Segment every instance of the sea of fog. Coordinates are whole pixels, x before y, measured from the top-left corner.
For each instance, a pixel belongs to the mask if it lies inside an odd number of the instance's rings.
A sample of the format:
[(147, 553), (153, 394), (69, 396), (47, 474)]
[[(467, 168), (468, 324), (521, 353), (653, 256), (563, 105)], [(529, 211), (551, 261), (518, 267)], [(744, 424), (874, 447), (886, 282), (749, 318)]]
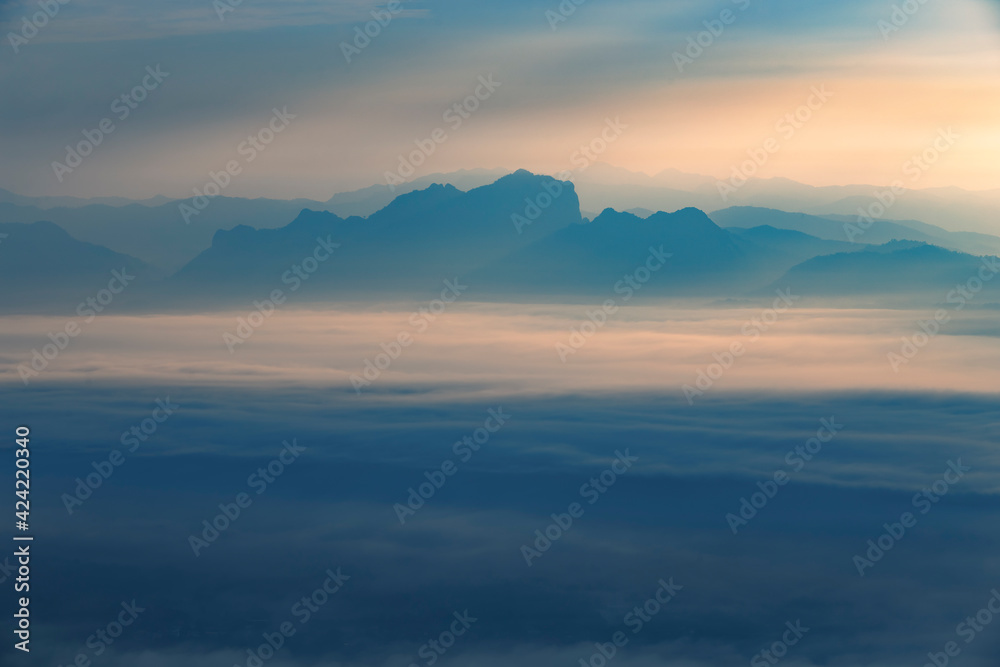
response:
[[(954, 642), (949, 660), (967, 667), (990, 667), (1000, 645), (1000, 549), (1000, 422), (996, 372), (1000, 351), (994, 312), (957, 312), (915, 311), (642, 305), (599, 316), (601, 307), (453, 304), (438, 313), (398, 305), (282, 310), (240, 328), (248, 313), (97, 317), (67, 342), (58, 335), (73, 317), (0, 317), (0, 398), (9, 421), (32, 430), (33, 660), (57, 666), (84, 660), (110, 667), (497, 666), (610, 665), (926, 665)], [(127, 627), (114, 626), (125, 608), (142, 610)], [(10, 564), (0, 554), (0, 578), (11, 579)]]

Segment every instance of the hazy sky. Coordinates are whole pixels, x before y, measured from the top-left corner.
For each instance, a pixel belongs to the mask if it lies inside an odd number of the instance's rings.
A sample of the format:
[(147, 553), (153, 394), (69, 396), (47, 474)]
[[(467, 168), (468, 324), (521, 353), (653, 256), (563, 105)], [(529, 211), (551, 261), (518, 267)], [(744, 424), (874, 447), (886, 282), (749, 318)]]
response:
[[(22, 18), (42, 11), (35, 0), (0, 2), (3, 39), (0, 51), (2, 146), (0, 187), (28, 194), (185, 196), (233, 159), (243, 167), (225, 195), (327, 198), (337, 191), (377, 183), (437, 127), (447, 136), (414, 175), (476, 167), (527, 168), (541, 173), (571, 168), (574, 152), (600, 135), (608, 117), (628, 126), (599, 158), (616, 166), (653, 173), (669, 167), (723, 178), (772, 136), (780, 147), (757, 175), (790, 177), (810, 184), (887, 183), (902, 176), (908, 159), (930, 147), (942, 129), (951, 128), (959, 139), (912, 186), (996, 187), (1000, 132), (1000, 15), (997, 4), (983, 0), (927, 0), (891, 34), (878, 26), (893, 19), (891, 1), (794, 2), (790, 0), (585, 1), (564, 18), (558, 0), (510, 0), (501, 4), (452, 0), (407, 1), (366, 47), (346, 58), (343, 47), (383, 4), (362, 0), (241, 1), (177, 0), (141, 4), (124, 0), (70, 0), (26, 43), (11, 37), (24, 31)], [(60, 184), (51, 166), (106, 117), (115, 128)], [(238, 145), (285, 107), (295, 118), (249, 165)], [(112, 102), (142, 82), (148, 65), (168, 75), (122, 120)], [(445, 111), (477, 90), (479, 76), (500, 84), (460, 126)], [(679, 70), (674, 55), (721, 15), (730, 20), (717, 36), (703, 35), (704, 52)], [(794, 132), (777, 123), (809, 100), (813, 86), (832, 92)]]

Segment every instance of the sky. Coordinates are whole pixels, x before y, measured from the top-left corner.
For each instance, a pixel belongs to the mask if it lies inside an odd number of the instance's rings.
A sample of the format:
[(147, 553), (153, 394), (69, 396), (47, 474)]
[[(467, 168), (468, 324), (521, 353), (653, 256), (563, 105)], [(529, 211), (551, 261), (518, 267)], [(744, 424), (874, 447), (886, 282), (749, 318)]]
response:
[[(29, 195), (188, 197), (232, 161), (240, 168), (225, 189), (227, 195), (326, 199), (336, 192), (384, 182), (421, 143), (434, 149), (419, 155), (412, 176), (480, 167), (555, 173), (579, 165), (580, 147), (596, 143), (594, 159), (650, 175), (668, 168), (726, 178), (753, 153), (772, 146), (755, 176), (791, 178), (814, 185), (885, 184), (903, 178), (907, 162), (926, 151), (935, 159), (910, 187), (995, 188), (1000, 137), (1000, 5), (984, 0), (927, 0), (910, 15), (894, 14), (892, 2), (799, 3), (785, 0), (571, 2), (515, 0), (509, 2), (409, 1), (391, 5), (366, 1), (186, 1), (69, 0), (34, 35), (23, 22), (42, 10), (35, 0), (0, 2), (1, 135), (0, 187)], [(69, 173), (52, 166), (67, 161), (67, 146), (86, 141), (84, 131), (101, 140)], [(276, 109), (284, 112), (282, 130), (258, 151), (240, 144), (272, 123)], [(121, 98), (145, 79), (148, 87), (123, 119)], [(466, 118), (446, 112), (477, 92), (481, 94)], [(942, 131), (957, 137), (944, 151), (932, 147)], [(610, 121), (620, 128), (612, 141), (598, 141)], [(375, 37), (347, 49), (366, 26)], [(390, 19), (374, 25), (372, 11)], [(146, 67), (166, 74), (152, 80)], [(798, 110), (800, 121), (781, 121)], [(98, 130), (106, 117), (114, 130)]]

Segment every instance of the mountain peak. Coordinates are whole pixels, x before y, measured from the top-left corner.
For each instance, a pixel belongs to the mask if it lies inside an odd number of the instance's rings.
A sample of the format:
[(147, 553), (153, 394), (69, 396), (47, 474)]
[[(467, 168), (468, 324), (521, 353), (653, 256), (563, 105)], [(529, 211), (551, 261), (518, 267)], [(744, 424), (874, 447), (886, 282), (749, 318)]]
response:
[(594, 225), (615, 225), (644, 222), (644, 220), (638, 216), (632, 213), (622, 211), (618, 211), (613, 208), (607, 207), (589, 224)]
[(711, 229), (721, 229), (702, 210), (692, 207), (684, 208), (672, 213), (659, 211), (644, 218), (636, 215), (632, 212), (618, 211), (610, 207), (605, 209), (594, 220), (591, 224), (625, 224), (632, 223), (665, 224), (677, 227)]
[(399, 195), (373, 216), (378, 216), (390, 213), (411, 212), (432, 208), (448, 201), (462, 196), (463, 192), (452, 185), (435, 183), (425, 188)]
[(541, 179), (547, 179), (548, 177), (534, 173), (525, 169), (519, 169), (498, 179), (491, 184), (481, 187), (489, 187), (511, 185), (519, 185)]

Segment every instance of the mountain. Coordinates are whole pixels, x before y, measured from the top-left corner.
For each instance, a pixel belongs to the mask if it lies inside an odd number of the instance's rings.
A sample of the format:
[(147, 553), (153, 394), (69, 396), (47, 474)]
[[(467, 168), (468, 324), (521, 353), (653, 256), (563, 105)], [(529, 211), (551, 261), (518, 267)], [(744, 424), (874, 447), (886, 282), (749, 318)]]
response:
[(343, 217), (358, 215), (367, 216), (387, 206), (397, 196), (427, 187), (435, 182), (452, 184), (461, 189), (470, 189), (491, 183), (508, 171), (482, 169), (427, 176), (397, 187), (393, 193), (388, 186), (380, 185), (353, 192), (336, 195), (327, 202), (304, 199), (284, 200), (243, 198), (220, 196), (210, 199), (207, 206), (196, 214), (189, 214), (187, 221), (180, 209), (181, 203), (191, 207), (191, 200), (171, 200), (159, 197), (141, 202), (112, 198), (85, 200), (74, 198), (42, 198), (22, 197), (0, 190), (0, 222), (29, 223), (41, 220), (53, 221), (81, 240), (105, 246), (118, 252), (131, 255), (170, 272), (176, 271), (210, 246), (214, 233), (240, 224), (256, 228), (276, 228), (287, 224), (304, 209), (332, 211)]
[(693, 192), (677, 188), (664, 187), (659, 185), (631, 183), (609, 184), (586, 180), (585, 175), (574, 176), (574, 182), (578, 184), (578, 191), (583, 208), (590, 211), (602, 211), (608, 208), (625, 211), (638, 208), (653, 211), (673, 211), (685, 208), (697, 208), (703, 210), (711, 210), (718, 207), (720, 201), (714, 190), (703, 192)]
[(322, 208), (322, 204), (308, 200), (255, 200), (224, 197), (210, 199), (207, 206), (187, 224), (176, 201), (156, 206), (147, 206), (135, 203), (122, 206), (95, 204), (72, 208), (60, 207), (45, 209), (0, 202), (0, 222), (27, 223), (43, 220), (53, 221), (78, 239), (107, 247), (117, 252), (130, 255), (168, 271), (175, 271), (208, 247), (215, 232), (241, 224), (264, 228), (285, 225), (304, 208), (314, 207)]
[[(887, 220), (883, 222), (892, 223), (897, 226), (907, 227), (923, 234), (928, 238), (928, 242), (948, 248), (977, 255), (995, 255), (1000, 254), (1000, 237), (993, 235), (974, 232), (954, 231), (949, 231), (935, 225), (931, 225), (917, 220)], [(831, 214), (824, 217), (843, 223), (857, 225), (858, 217)]]
[[(387, 297), (404, 300), (434, 298), (447, 280), (470, 286), (469, 299), (602, 299), (636, 295), (644, 297), (759, 297), (778, 287), (790, 287), (812, 296), (878, 300), (884, 296), (907, 294), (921, 303), (938, 302), (956, 285), (973, 278), (984, 260), (924, 242), (930, 235), (982, 245), (991, 241), (976, 234), (960, 235), (917, 222), (878, 221), (854, 244), (840, 238), (845, 221), (754, 207), (733, 207), (709, 215), (691, 206), (672, 212), (623, 212), (608, 208), (591, 221), (582, 217), (574, 184), (520, 170), (467, 192), (447, 183), (403, 193), (368, 218), (306, 208), (290, 216), (291, 223), (257, 228), (243, 223), (213, 231), (203, 250), (168, 278), (160, 280), (155, 268), (133, 257), (80, 240), (53, 223), (0, 224), (0, 260), (8, 283), (27, 286), (10, 292), (5, 308), (53, 311), (73, 307), (106, 285), (113, 269), (142, 276), (114, 305), (147, 311), (191, 308), (244, 307), (279, 290), (304, 302), (342, 301)], [(205, 213), (218, 203), (217, 222), (251, 200), (213, 199)], [(879, 246), (866, 243), (890, 234), (899, 239)], [(178, 224), (175, 220), (154, 230), (164, 237)], [(132, 229), (139, 238), (157, 238), (146, 230)], [(264, 200), (250, 202), (262, 210), (275, 202)], [(125, 224), (117, 219), (103, 233)], [(182, 238), (190, 252), (193, 235)], [(278, 213), (289, 213), (285, 201)]]
[(856, 252), (868, 246), (842, 241), (821, 239), (802, 232), (788, 229), (781, 229), (767, 225), (748, 228), (731, 227), (726, 229), (744, 242), (755, 245), (760, 261), (768, 263), (773, 271), (783, 273), (793, 266), (813, 257), (846, 252)]
[(642, 295), (742, 295), (771, 282), (802, 261), (823, 254), (831, 254), (863, 246), (819, 239), (797, 232), (766, 227), (744, 230), (723, 230), (699, 209), (687, 208), (673, 213), (657, 212), (644, 218), (631, 213), (607, 209), (591, 222), (567, 227), (476, 272), (469, 279), (494, 292), (514, 294), (593, 295), (609, 294), (623, 276), (632, 274), (659, 250), (672, 256), (638, 292)]
[[(467, 191), (488, 185), (508, 172), (504, 169), (474, 169), (424, 176), (392, 188), (383, 184), (335, 195), (326, 201), (257, 199), (220, 196), (209, 200), (208, 207), (186, 220), (179, 207), (192, 201), (158, 197), (135, 202), (123, 198), (25, 197), (0, 189), (0, 222), (29, 223), (42, 220), (55, 222), (80, 240), (98, 244), (170, 271), (176, 271), (210, 246), (214, 233), (243, 224), (257, 229), (282, 227), (305, 209), (331, 212), (342, 218), (370, 216), (387, 207), (396, 197), (424, 189), (436, 183)], [(710, 212), (725, 203), (752, 208), (801, 212), (814, 218), (838, 219), (839, 227), (795, 226), (786, 219), (779, 223), (774, 215), (742, 220), (717, 218), (722, 226), (755, 227), (765, 225), (795, 229), (828, 240), (847, 240), (843, 217), (856, 219), (858, 206), (869, 207), (880, 188), (862, 185), (815, 187), (780, 178), (749, 180), (723, 203), (713, 177), (667, 169), (652, 176), (597, 162), (572, 174), (576, 194), (585, 211), (630, 210), (645, 218), (654, 211), (672, 211), (693, 207)], [(955, 187), (906, 191), (892, 204), (892, 216), (925, 220), (880, 220), (856, 241), (879, 244), (896, 238), (918, 240), (974, 254), (1000, 253), (1000, 242), (988, 234), (959, 231), (962, 227), (983, 232), (998, 229), (995, 212), (1000, 204), (1000, 191), (970, 192)]]
[[(328, 212), (304, 210), (290, 224), (274, 229), (255, 229), (246, 225), (239, 225), (229, 230), (220, 230), (214, 234), (210, 247), (164, 282), (150, 297), (178, 305), (215, 303), (267, 297), (274, 288), (289, 291), (290, 286), (307, 284), (307, 291), (314, 291), (321, 282), (330, 298), (335, 298), (345, 287), (330, 279), (332, 266), (344, 259), (341, 252), (335, 246), (354, 232), (352, 228), (365, 222), (360, 218), (343, 219)], [(309, 261), (305, 269), (301, 268), (306, 257), (312, 257), (316, 264), (315, 269)]]
[[(774, 285), (791, 287), (794, 293), (804, 296), (851, 297), (870, 298), (891, 295), (904, 295), (912, 297), (928, 307), (946, 302), (951, 292), (960, 286), (983, 284), (980, 302), (1000, 297), (1000, 277), (995, 276), (1000, 267), (995, 258), (984, 258), (947, 250), (931, 245), (902, 241), (869, 248), (857, 252), (843, 253), (812, 258), (794, 267)], [(983, 276), (990, 276), (983, 282)]]
[(106, 248), (77, 240), (53, 222), (42, 221), (29, 224), (0, 223), (0, 284), (7, 285), (0, 307), (3, 312), (36, 312), (73, 311), (88, 298), (97, 298), (102, 290), (106, 291), (114, 279), (111, 292), (99, 296), (105, 299), (113, 294), (112, 302), (123, 303), (135, 290), (134, 285), (162, 277), (155, 269), (132, 257), (116, 253)]
[[(815, 216), (842, 215), (857, 217), (860, 209), (866, 210), (878, 202), (877, 195), (884, 197), (889, 187), (872, 185), (812, 186), (784, 178), (751, 178), (723, 200), (714, 177), (668, 170), (652, 176), (596, 163), (573, 176), (584, 209), (598, 211), (608, 207), (623, 210), (639, 207), (651, 210), (675, 210), (689, 206), (711, 211), (727, 206), (749, 206), (807, 213)], [(889, 208), (893, 218), (922, 220), (948, 231), (970, 231), (988, 234), (1000, 233), (995, 211), (1000, 207), (1000, 190), (971, 191), (953, 188), (903, 189)]]
[(327, 212), (304, 211), (290, 224), (278, 229), (258, 230), (245, 226), (215, 233), (210, 247), (166, 281), (164, 295), (181, 299), (193, 293), (204, 299), (265, 295), (273, 288), (289, 289), (296, 279), (286, 274), (322, 246), (340, 244), (295, 290), (315, 298), (361, 298), (374, 292), (402, 296), (440, 291), (443, 280), (463, 279), (470, 272), (530, 244), (563, 227), (581, 223), (579, 204), (572, 184), (518, 171), (489, 185), (463, 192), (452, 186), (438, 184), (397, 197), (391, 204), (366, 219), (358, 217), (343, 218)]
[(393, 187), (383, 184), (374, 185), (358, 190), (336, 194), (325, 203), (325, 209), (343, 217), (357, 216), (366, 217), (389, 205), (395, 197), (436, 184), (447, 184), (464, 191), (490, 184), (511, 171), (502, 169), (474, 169), (445, 173), (438, 173), (427, 175)]
[[(949, 231), (967, 231), (991, 234), (998, 232), (996, 211), (1000, 205), (1000, 198), (993, 192), (970, 192), (955, 187), (945, 190), (906, 190), (890, 208), (892, 217), (902, 219), (915, 218), (938, 226)], [(868, 192), (843, 198), (824, 205), (808, 204), (796, 210), (804, 210), (817, 215), (837, 214), (858, 216), (859, 209), (866, 210), (876, 202), (875, 191), (884, 191), (886, 188), (869, 188)]]
[(636, 208), (628, 209), (626, 212), (641, 218), (645, 219), (649, 217), (654, 214), (654, 211), (644, 208), (638, 207)]
[(68, 196), (29, 196), (19, 195), (4, 189), (0, 187), (0, 202), (44, 209), (59, 207), (73, 208), (96, 204), (102, 204), (110, 206), (123, 206), (131, 204), (139, 204), (149, 206), (164, 204), (172, 200), (161, 195), (141, 200), (136, 200), (120, 197), (106, 197), (84, 198)]
[[(658, 212), (645, 219), (629, 213), (606, 209), (593, 222), (568, 226), (525, 248), (515, 251), (472, 275), (470, 281), (486, 285), (490, 291), (527, 294), (611, 296), (616, 285), (627, 275), (651, 273), (641, 290), (642, 295), (658, 294), (703, 293), (733, 285), (736, 276), (753, 270), (752, 257), (733, 235), (717, 226), (700, 210), (689, 208), (672, 213)], [(647, 261), (659, 268), (646, 272)], [(661, 253), (671, 255), (665, 261), (660, 258)]]
[(875, 219), (871, 222), (860, 223), (857, 216), (830, 215), (821, 217), (802, 213), (792, 213), (767, 208), (740, 206), (723, 209), (711, 213), (711, 218), (724, 227), (748, 228), (763, 225), (798, 231), (821, 239), (872, 244), (882, 244), (897, 240), (919, 241), (971, 254), (982, 255), (1000, 253), (1000, 237), (967, 232), (951, 232), (936, 226), (916, 221), (902, 221)]

